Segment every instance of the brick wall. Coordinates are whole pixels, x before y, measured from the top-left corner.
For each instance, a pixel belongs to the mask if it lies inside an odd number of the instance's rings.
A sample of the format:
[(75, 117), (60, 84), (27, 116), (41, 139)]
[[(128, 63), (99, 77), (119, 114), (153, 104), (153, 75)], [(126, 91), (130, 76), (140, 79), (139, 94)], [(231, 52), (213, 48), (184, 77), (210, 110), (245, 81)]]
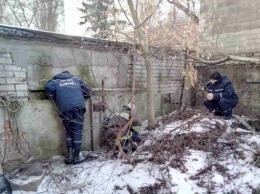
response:
[[(215, 59), (223, 58), (222, 53), (249, 57), (260, 58), (260, 0), (201, 0), (200, 19), (200, 32), (201, 48), (200, 57)], [(214, 67), (204, 66), (197, 67), (198, 71), (199, 84), (197, 86), (197, 105), (201, 105), (204, 98), (204, 93), (201, 89), (208, 79), (210, 72), (217, 70), (229, 77), (233, 84), (239, 97), (239, 103), (235, 109), (235, 112), (242, 115), (259, 117), (260, 113), (260, 67), (252, 64), (246, 64), (235, 62), (228, 62), (227, 64), (215, 66)]]
[(200, 28), (201, 40), (203, 43), (205, 55), (209, 54), (213, 54), (221, 52), (224, 53), (247, 53), (260, 51), (260, 1), (258, 0), (201, 0)]
[[(183, 79), (184, 63), (181, 59), (181, 52), (175, 54), (173, 57), (169, 56), (165, 59), (163, 59), (159, 60), (154, 58), (150, 59), (152, 62), (154, 66), (154, 81), (155, 87), (154, 85), (155, 92), (158, 92), (162, 94), (173, 93), (180, 93), (182, 88)], [(146, 80), (146, 67), (144, 61), (140, 59), (137, 59), (135, 67), (136, 87), (139, 88), (146, 88), (147, 83)], [(129, 68), (128, 81), (130, 87), (132, 78), (133, 70), (132, 64), (129, 64)]]
[(255, 117), (260, 117), (260, 67), (251, 64), (242, 64), (244, 65), (239, 64), (231, 63), (224, 66), (210, 67), (199, 67), (197, 68), (199, 76), (199, 81), (197, 87), (197, 105), (201, 105), (204, 99), (204, 92), (202, 89), (205, 84), (208, 80), (210, 73), (217, 70), (223, 74), (228, 76), (228, 77), (232, 82), (236, 92), (239, 98), (239, 102), (235, 109), (235, 113), (237, 114)]
[(18, 98), (22, 100), (28, 100), (29, 92), (28, 94), (27, 75), (26, 68), (20, 67), (15, 65), (13, 62), (11, 54), (3, 51), (0, 51), (0, 95), (7, 96), (13, 96)]

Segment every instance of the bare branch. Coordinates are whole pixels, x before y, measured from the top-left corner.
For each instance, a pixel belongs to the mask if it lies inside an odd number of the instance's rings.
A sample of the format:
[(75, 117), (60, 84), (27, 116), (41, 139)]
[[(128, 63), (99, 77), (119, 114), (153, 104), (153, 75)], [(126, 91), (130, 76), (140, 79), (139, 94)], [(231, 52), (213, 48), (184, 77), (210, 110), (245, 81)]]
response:
[(129, 130), (130, 127), (132, 123), (135, 116), (134, 114), (132, 117), (124, 127), (118, 131), (117, 136), (115, 141), (116, 147), (117, 145), (123, 157), (129, 161), (131, 163), (133, 163), (133, 160), (124, 152), (122, 148), (121, 141), (122, 135), (123, 135), (125, 131)]
[(232, 55), (224, 55), (227, 56), (223, 58), (218, 60), (212, 60), (210, 61), (199, 58), (186, 53), (186, 55), (190, 58), (205, 64), (211, 65), (215, 65), (223, 63), (227, 61), (233, 60), (234, 61), (244, 62), (248, 62), (256, 64), (260, 64), (260, 59), (257, 58), (243, 57)]
[(22, 26), (22, 24), (17, 16), (16, 12), (14, 11), (16, 10), (14, 10), (12, 5), (10, 5), (9, 1), (6, 1), (7, 4), (10, 9), (14, 15), (16, 19), (20, 26)]
[(174, 5), (179, 9), (181, 10), (189, 17), (195, 22), (198, 24), (199, 23), (199, 19), (197, 15), (189, 9), (184, 6), (179, 2), (176, 0), (168, 0), (169, 3)]
[(134, 26), (131, 22), (127, 14), (126, 13), (126, 12), (123, 8), (120, 2), (120, 0), (118, 0), (118, 2), (120, 6), (120, 7), (122, 10), (130, 25), (134, 28)]
[(159, 5), (162, 1), (163, 0), (160, 0), (151, 14), (146, 18), (145, 19), (144, 21), (139, 24), (139, 25), (135, 27), (136, 29), (143, 25), (145, 22), (153, 16)]
[(228, 56), (231, 60), (244, 62), (248, 62), (258, 64), (260, 64), (260, 59), (257, 58), (243, 57), (232, 55), (228, 55)]
[(231, 59), (228, 57), (223, 58), (218, 60), (210, 61), (198, 58), (187, 53), (186, 54), (187, 56), (195, 60), (203, 63), (206, 64), (214, 65), (222, 63), (227, 61)]

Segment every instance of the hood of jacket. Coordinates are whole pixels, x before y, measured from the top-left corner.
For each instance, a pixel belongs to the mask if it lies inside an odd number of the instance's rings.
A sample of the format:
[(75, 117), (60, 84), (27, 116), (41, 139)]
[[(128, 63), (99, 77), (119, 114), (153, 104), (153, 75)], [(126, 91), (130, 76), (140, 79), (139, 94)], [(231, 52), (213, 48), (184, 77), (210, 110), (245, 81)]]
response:
[(54, 76), (53, 79), (67, 79), (75, 76), (68, 72), (63, 72), (61, 73), (60, 73)]
[(218, 85), (216, 84), (221, 83), (226, 84), (230, 82), (227, 77), (228, 76), (223, 75), (220, 80), (219, 80), (213, 84), (212, 84), (209, 80), (206, 85)]

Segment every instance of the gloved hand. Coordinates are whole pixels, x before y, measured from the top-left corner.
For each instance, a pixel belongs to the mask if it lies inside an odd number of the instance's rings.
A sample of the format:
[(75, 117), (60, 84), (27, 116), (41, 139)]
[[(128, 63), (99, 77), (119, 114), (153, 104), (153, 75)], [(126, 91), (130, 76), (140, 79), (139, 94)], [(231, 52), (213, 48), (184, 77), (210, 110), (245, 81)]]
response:
[(214, 95), (212, 93), (208, 93), (207, 96), (207, 100), (211, 101), (213, 99)]

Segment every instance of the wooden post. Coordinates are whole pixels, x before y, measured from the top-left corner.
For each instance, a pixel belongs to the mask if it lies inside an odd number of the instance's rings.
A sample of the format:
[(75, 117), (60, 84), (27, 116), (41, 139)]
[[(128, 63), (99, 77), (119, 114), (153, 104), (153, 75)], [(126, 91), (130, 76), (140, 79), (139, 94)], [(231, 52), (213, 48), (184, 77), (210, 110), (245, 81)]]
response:
[(1, 163), (0, 164), (0, 174), (4, 173), (3, 172), (3, 171)]

